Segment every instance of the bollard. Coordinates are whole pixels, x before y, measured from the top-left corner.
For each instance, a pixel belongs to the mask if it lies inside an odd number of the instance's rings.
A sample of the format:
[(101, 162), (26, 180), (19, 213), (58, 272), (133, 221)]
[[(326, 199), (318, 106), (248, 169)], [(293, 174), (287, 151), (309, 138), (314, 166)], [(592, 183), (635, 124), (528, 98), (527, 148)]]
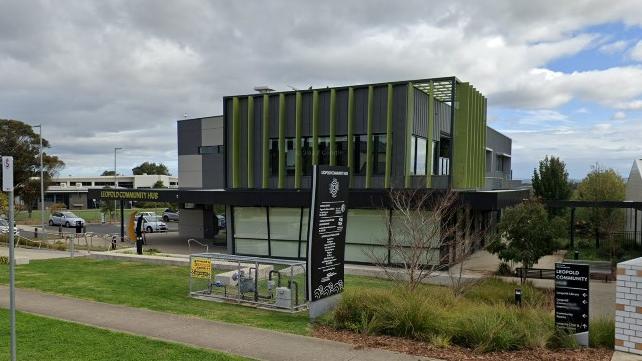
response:
[(574, 253), (574, 260), (578, 260), (579, 258), (579, 251), (575, 250)]
[(515, 291), (515, 296), (514, 294), (515, 300), (515, 305), (520, 306), (521, 306), (522, 296), (521, 290), (520, 288), (516, 288)]
[(38, 237), (38, 229), (36, 226), (34, 229), (34, 238), (37, 239)]

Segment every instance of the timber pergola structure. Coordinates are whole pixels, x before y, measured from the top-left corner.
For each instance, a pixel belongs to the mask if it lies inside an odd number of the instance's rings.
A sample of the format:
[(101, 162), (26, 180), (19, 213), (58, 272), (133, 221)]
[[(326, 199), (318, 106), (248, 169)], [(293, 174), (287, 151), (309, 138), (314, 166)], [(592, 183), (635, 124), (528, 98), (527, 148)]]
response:
[[(634, 220), (633, 224), (634, 228), (634, 238), (640, 229), (638, 225), (638, 211), (642, 210), (642, 202), (636, 201), (595, 201), (573, 200), (544, 200), (545, 206), (552, 208), (570, 208), (571, 212), (569, 229), (570, 227), (570, 247), (574, 247), (575, 233), (575, 212), (577, 208), (593, 208), (616, 209), (634, 209)], [(599, 231), (596, 234), (596, 239), (599, 243)]]

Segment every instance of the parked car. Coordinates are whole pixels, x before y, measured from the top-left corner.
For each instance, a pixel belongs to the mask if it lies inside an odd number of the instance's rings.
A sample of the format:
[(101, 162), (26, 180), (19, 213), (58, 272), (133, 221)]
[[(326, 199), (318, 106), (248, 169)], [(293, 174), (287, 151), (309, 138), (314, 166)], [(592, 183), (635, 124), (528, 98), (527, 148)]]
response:
[[(9, 230), (9, 223), (7, 220), (0, 218), (0, 234), (8, 234)], [(15, 221), (14, 223), (14, 235), (19, 235), (20, 232), (18, 228), (16, 227), (15, 226)]]
[(50, 216), (49, 221), (49, 226), (55, 226), (60, 225), (66, 227), (75, 227), (78, 221), (82, 222), (81, 223), (81, 227), (85, 225), (85, 221), (83, 218), (79, 217), (72, 212), (64, 211), (66, 212), (55, 212)]
[[(167, 227), (166, 223), (161, 220), (160, 217), (156, 216), (143, 215), (143, 221), (142, 228), (146, 233), (163, 232), (167, 232)], [(135, 221), (137, 222), (138, 217)]]
[(216, 216), (218, 220), (218, 226), (220, 230), (225, 230), (226, 226), (226, 223), (225, 216), (221, 215), (216, 215)]
[(155, 212), (149, 211), (142, 211), (144, 212), (139, 212), (138, 211), (137, 216), (152, 217), (158, 217), (158, 216)]
[(165, 209), (165, 210), (162, 217), (164, 222), (175, 221), (179, 221), (179, 211), (178, 211), (168, 208), (169, 209)]

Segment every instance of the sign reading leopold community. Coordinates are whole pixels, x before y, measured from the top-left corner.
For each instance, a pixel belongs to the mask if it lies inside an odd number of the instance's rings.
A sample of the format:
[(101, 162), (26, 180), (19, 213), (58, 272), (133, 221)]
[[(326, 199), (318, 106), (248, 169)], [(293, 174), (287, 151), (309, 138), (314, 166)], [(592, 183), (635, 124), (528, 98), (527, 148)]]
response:
[(308, 239), (309, 239), (307, 260), (308, 266), (308, 300), (313, 302), (342, 292), (344, 285), (344, 254), (347, 214), (347, 203), (349, 180), (347, 167), (335, 166), (316, 166), (313, 178), (312, 193)]
[[(581, 264), (556, 263), (555, 270), (555, 321), (558, 328), (577, 334), (586, 334), (586, 341), (588, 344), (589, 314), (589, 266)], [(578, 343), (583, 344), (583, 337), (578, 339)]]

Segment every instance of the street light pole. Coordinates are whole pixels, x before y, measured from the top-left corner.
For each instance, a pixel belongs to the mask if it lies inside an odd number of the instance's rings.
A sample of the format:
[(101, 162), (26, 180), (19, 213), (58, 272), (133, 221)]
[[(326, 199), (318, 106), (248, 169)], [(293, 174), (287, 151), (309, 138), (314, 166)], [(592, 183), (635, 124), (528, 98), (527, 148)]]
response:
[(34, 126), (39, 128), (39, 143), (40, 141), (39, 147), (40, 153), (39, 151), (40, 163), (40, 182), (41, 204), (41, 229), (44, 234), (45, 228), (44, 230), (45, 224), (45, 213), (44, 190), (44, 178), (43, 155), (43, 147), (42, 128), (42, 124)]
[[(123, 149), (120, 147), (115, 147), (114, 150), (114, 188), (117, 188), (117, 161), (116, 163), (117, 155), (117, 151)], [(114, 200), (114, 210), (115, 212), (117, 206), (117, 202), (118, 201)]]

